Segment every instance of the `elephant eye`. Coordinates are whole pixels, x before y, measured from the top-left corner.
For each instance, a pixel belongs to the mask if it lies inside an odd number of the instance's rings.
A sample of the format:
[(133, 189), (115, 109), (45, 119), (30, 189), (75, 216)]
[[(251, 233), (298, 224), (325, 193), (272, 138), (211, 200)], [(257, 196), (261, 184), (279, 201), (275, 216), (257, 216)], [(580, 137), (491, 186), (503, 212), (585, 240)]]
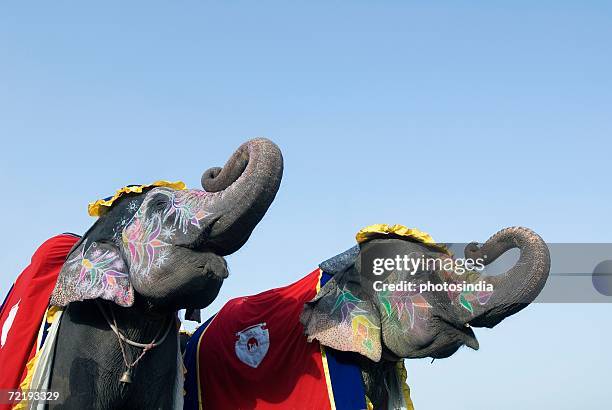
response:
[(148, 207), (148, 211), (151, 213), (155, 213), (162, 212), (167, 208), (168, 204), (168, 197), (164, 195), (160, 194), (156, 194), (150, 201)]

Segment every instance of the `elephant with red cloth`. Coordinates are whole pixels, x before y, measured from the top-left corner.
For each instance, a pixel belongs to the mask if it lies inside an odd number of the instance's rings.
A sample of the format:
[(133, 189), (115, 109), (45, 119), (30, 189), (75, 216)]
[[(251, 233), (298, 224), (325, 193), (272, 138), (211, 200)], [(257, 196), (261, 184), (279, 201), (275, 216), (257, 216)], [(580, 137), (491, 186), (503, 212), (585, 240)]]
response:
[[(187, 370), (185, 408), (191, 410), (203, 408), (228, 409), (272, 409), (295, 408), (322, 409), (413, 409), (402, 364), (405, 358), (447, 358), (464, 345), (474, 349), (480, 347), (471, 327), (494, 327), (504, 319), (526, 307), (541, 291), (549, 275), (550, 259), (548, 247), (538, 235), (527, 228), (515, 227), (501, 230), (480, 246), (472, 243), (465, 248), (466, 258), (483, 260), (485, 265), (494, 261), (507, 251), (516, 248), (521, 252), (518, 261), (504, 274), (492, 276), (474, 272), (458, 276), (443, 268), (431, 269), (424, 264), (411, 273), (394, 268), (387, 276), (376, 277), (367, 265), (368, 255), (390, 248), (398, 255), (413, 255), (424, 260), (457, 261), (447, 248), (437, 244), (426, 233), (399, 225), (371, 225), (357, 233), (358, 245), (320, 264), (319, 268), (294, 284), (255, 295), (232, 299), (211, 319), (199, 328), (188, 343), (184, 357)], [(447, 283), (449, 289), (469, 289), (441, 292), (418, 286)], [(479, 282), (484, 291), (471, 291)], [(397, 284), (416, 285), (412, 291), (410, 286), (381, 286)]]

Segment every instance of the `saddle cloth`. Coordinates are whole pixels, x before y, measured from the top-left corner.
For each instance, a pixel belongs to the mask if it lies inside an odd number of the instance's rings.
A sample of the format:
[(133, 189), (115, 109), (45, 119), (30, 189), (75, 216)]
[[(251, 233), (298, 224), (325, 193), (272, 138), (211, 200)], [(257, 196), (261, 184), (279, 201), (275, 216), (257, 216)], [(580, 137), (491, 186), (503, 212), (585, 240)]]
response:
[[(372, 408), (366, 397), (360, 368), (350, 358), (350, 354), (322, 347), (318, 342), (308, 343), (299, 319), (304, 303), (314, 298), (320, 288), (331, 276), (318, 269), (290, 286), (270, 290), (257, 295), (232, 299), (214, 316), (202, 325), (190, 338), (184, 356), (186, 371), (184, 409), (343, 409), (350, 410)], [(401, 399), (403, 409), (412, 409), (408, 388), (395, 390), (405, 393)]]
[[(17, 390), (27, 374), (26, 365), (35, 355), (43, 344), (45, 332), (49, 325), (45, 319), (45, 313), (48, 307), (49, 298), (57, 279), (60, 270), (69, 252), (80, 237), (70, 234), (62, 234), (51, 238), (42, 244), (33, 255), (30, 265), (20, 274), (5, 299), (0, 310), (0, 369), (0, 389), (6, 389)], [(7, 408), (8, 405), (0, 405), (0, 408)]]

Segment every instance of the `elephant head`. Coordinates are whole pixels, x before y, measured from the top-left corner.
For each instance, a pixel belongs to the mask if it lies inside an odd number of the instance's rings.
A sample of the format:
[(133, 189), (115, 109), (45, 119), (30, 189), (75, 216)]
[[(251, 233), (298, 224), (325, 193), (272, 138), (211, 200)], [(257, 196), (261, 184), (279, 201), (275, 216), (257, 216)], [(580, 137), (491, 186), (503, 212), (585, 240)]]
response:
[(144, 297), (152, 305), (169, 309), (206, 307), (216, 296), (224, 279), (228, 275), (224, 256), (235, 252), (246, 242), (255, 227), (264, 215), (278, 191), (283, 171), (283, 160), (279, 148), (268, 139), (253, 139), (241, 145), (222, 168), (212, 168), (203, 173), (202, 185), (205, 190), (190, 189), (178, 190), (163, 186), (149, 187), (138, 193), (128, 193), (119, 198), (106, 210), (73, 248), (62, 269), (51, 298), (52, 305), (64, 306), (73, 301), (101, 298), (112, 301), (122, 306), (132, 306), (136, 294)]
[[(301, 320), (309, 340), (317, 339), (322, 345), (338, 350), (356, 352), (374, 361), (424, 357), (441, 358), (451, 356), (462, 344), (477, 350), (479, 346), (472, 327), (493, 327), (507, 317), (526, 307), (541, 291), (548, 277), (550, 262), (548, 247), (537, 234), (526, 228), (515, 227), (501, 230), (479, 247), (473, 243), (465, 248), (465, 258), (484, 260), (483, 266), (492, 262), (508, 250), (518, 248), (521, 255), (514, 266), (502, 275), (489, 276), (474, 271), (461, 275), (446, 270), (447, 264), (424, 265), (410, 272), (393, 267), (387, 277), (374, 278), (365, 264), (367, 252), (377, 252), (382, 247), (391, 247), (396, 254), (412, 255), (423, 260), (456, 261), (443, 247), (432, 244), (427, 234), (399, 235), (389, 232), (377, 235), (365, 235), (360, 244), (320, 265), (323, 271), (333, 275), (313, 300), (305, 305)], [(479, 290), (465, 291), (451, 285), (480, 283)], [(445, 285), (447, 290), (441, 291), (433, 285)], [(396, 284), (394, 288), (383, 285)], [(420, 285), (433, 284), (428, 288)]]

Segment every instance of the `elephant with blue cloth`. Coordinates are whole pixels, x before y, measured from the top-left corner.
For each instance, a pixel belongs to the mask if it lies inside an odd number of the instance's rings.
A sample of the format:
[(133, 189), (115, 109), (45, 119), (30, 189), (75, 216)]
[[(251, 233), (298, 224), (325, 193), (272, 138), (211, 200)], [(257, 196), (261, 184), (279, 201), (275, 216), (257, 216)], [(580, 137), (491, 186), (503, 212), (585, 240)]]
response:
[(492, 327), (524, 308), (540, 293), (548, 277), (550, 266), (549, 250), (542, 238), (528, 228), (514, 227), (501, 230), (480, 246), (472, 243), (465, 248), (465, 257), (489, 264), (511, 249), (519, 249), (519, 260), (504, 274), (491, 276), (473, 271), (459, 277), (443, 268), (432, 269), (424, 265), (413, 272), (394, 270), (379, 281), (387, 285), (395, 283), (422, 285), (446, 283), (449, 290), (409, 290), (410, 286), (387, 287), (381, 291), (372, 286), (372, 274), (365, 265), (366, 255), (383, 246), (392, 248), (403, 255), (417, 255), (434, 260), (457, 260), (445, 246), (437, 244), (424, 232), (399, 225), (378, 224), (366, 227), (357, 234), (358, 245), (320, 264), (318, 269), (291, 285), (250, 296), (232, 299), (212, 318), (199, 328), (188, 342), (184, 358), (187, 370), (185, 409), (271, 409), (294, 408), (325, 409), (413, 409), (403, 364), (405, 358), (447, 358), (464, 345), (474, 349), (480, 348), (472, 327)]

